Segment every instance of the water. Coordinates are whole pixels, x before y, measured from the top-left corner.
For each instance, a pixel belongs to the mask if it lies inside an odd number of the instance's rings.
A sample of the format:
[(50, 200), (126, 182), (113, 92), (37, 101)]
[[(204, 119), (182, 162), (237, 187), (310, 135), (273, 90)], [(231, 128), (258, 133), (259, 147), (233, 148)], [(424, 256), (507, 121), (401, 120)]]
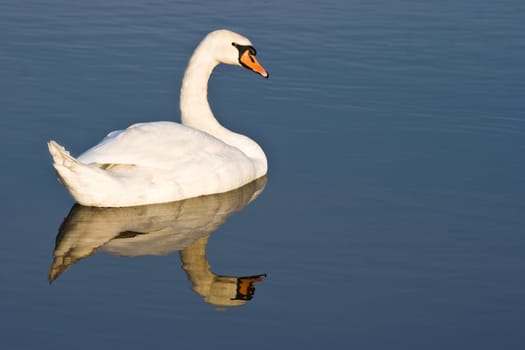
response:
[[(59, 1), (3, 1), (0, 5), (0, 136), (2, 143), (2, 229), (0, 261), (0, 345), (5, 349), (124, 347), (132, 349), (184, 346), (193, 348), (245, 346), (257, 349), (296, 347), (310, 348), (415, 349), (521, 349), (525, 310), (524, 163), (525, 139), (525, 5), (520, 1), (327, 1), (245, 2), (99, 1), (81, 2)], [(56, 138), (77, 155), (110, 131), (141, 121), (178, 119), (178, 91), (183, 70), (195, 45), (209, 31), (223, 26), (235, 30), (251, 38), (270, 77), (267, 81), (236, 67), (218, 67), (212, 78), (209, 93), (213, 109), (224, 124), (257, 140), (267, 152), (270, 170), (265, 188), (246, 206), (252, 196), (233, 194), (196, 204), (149, 207), (134, 214), (71, 208), (74, 202), (56, 180), (44, 142)], [(242, 290), (248, 294), (241, 306), (225, 305), (205, 292), (212, 285), (221, 291)], [(51, 285), (47, 282), (55, 259), (67, 262)], [(173, 219), (183, 208), (196, 209), (179, 221)], [(257, 281), (236, 279), (258, 275)]]

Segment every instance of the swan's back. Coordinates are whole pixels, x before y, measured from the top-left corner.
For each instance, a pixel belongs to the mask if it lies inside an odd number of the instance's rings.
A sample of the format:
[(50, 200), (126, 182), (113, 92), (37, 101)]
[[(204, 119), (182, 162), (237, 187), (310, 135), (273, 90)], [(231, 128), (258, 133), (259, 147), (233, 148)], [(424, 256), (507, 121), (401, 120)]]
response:
[(120, 168), (124, 170), (125, 166), (134, 167), (134, 172), (143, 170), (153, 174), (162, 174), (166, 181), (174, 181), (186, 189), (185, 192), (192, 192), (188, 187), (188, 183), (196, 183), (201, 189), (210, 187), (210, 193), (216, 193), (218, 189), (229, 187), (237, 188), (248, 179), (256, 176), (253, 162), (241, 151), (206, 133), (177, 123), (165, 121), (135, 124), (126, 129), (112, 132), (98, 144), (78, 157), (79, 162), (96, 165), (107, 170)]
[(197, 160), (201, 157), (206, 157), (219, 155), (223, 157), (241, 157), (245, 156), (241, 151), (206, 133), (174, 122), (165, 121), (161, 122), (141, 123), (132, 125), (126, 129), (112, 132), (99, 143), (79, 156), (78, 160), (84, 163), (106, 163), (135, 164), (147, 167), (162, 169), (172, 169), (179, 166), (187, 161)]
[(74, 198), (82, 205), (104, 207), (118, 207), (167, 202), (233, 190), (259, 177), (255, 163), (241, 151), (204, 132), (171, 122), (153, 122), (133, 125), (125, 130), (112, 132), (98, 144), (76, 159), (54, 141), (49, 142), (49, 149), (54, 161), (54, 166), (62, 181)]

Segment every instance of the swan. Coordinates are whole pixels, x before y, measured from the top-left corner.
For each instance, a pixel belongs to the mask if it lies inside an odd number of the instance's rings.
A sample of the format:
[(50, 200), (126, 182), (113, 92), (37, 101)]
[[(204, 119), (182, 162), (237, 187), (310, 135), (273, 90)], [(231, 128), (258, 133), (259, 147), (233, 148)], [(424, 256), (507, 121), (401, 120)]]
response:
[(261, 147), (249, 137), (231, 131), (221, 125), (214, 116), (207, 99), (208, 80), (214, 68), (221, 63), (245, 67), (265, 78), (270, 76), (256, 58), (256, 51), (249, 39), (232, 31), (221, 29), (209, 33), (196, 48), (188, 64), (183, 78), (180, 96), (181, 123), (163, 121), (133, 124), (126, 129), (111, 132), (99, 143), (75, 158), (62, 146), (53, 140), (48, 142), (49, 151), (53, 159), (53, 165), (60, 180), (75, 200), (81, 205), (99, 207), (124, 207), (176, 201), (199, 196), (231, 191), (267, 174), (267, 159)]

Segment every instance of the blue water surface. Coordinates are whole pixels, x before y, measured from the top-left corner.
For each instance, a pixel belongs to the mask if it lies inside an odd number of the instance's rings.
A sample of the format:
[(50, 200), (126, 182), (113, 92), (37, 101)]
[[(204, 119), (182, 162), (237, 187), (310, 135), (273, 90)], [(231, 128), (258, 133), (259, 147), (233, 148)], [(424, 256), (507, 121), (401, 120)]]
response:
[[(215, 348), (456, 349), (521, 349), (525, 340), (525, 235), (525, 3), (521, 1), (356, 1), (352, 0), (302, 1), (127, 1), (5, 0), (0, 3), (0, 120), (2, 200), (0, 206), (3, 228), (0, 238), (0, 348), (4, 349)], [(266, 181), (225, 195), (139, 209), (109, 211), (78, 207), (56, 178), (45, 142), (55, 138), (76, 156), (110, 132), (140, 121), (179, 120), (178, 99), (181, 76), (194, 48), (206, 33), (217, 28), (230, 28), (250, 38), (271, 78), (267, 80), (238, 67), (218, 66), (210, 81), (209, 98), (216, 115), (225, 126), (254, 138), (264, 149), (270, 162)]]

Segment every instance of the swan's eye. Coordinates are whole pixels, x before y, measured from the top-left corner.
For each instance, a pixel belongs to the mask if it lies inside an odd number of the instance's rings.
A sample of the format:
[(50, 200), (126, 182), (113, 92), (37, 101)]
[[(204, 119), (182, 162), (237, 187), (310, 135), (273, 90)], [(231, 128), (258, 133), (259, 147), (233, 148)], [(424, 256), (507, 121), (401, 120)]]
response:
[(256, 56), (256, 51), (254, 47), (250, 45), (241, 45), (234, 42), (232, 42), (232, 46), (236, 47), (239, 52), (239, 57), (240, 57), (247, 51), (248, 51), (250, 55)]

